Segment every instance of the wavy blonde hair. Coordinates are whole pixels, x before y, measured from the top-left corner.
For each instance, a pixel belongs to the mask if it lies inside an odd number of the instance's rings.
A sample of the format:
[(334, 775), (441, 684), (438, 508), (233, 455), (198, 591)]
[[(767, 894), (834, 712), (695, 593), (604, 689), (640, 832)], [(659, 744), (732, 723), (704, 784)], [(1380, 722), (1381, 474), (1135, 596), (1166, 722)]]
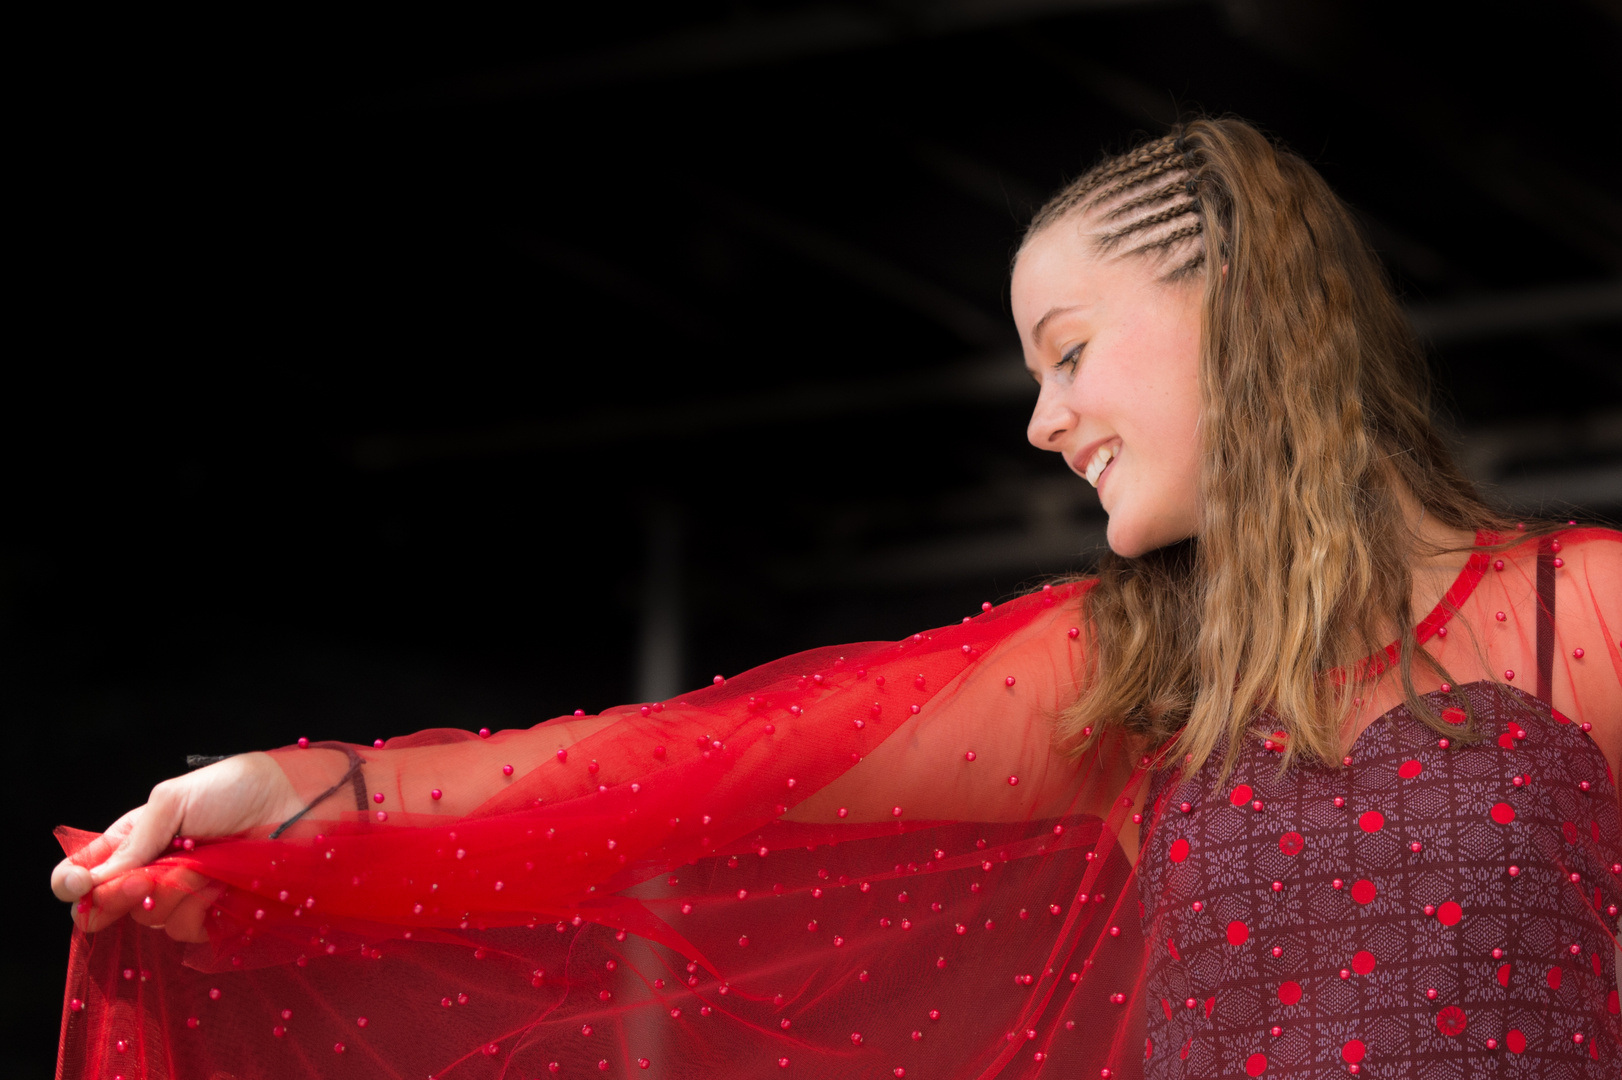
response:
[(1398, 668), (1408, 706), (1423, 722), (1449, 730), (1416, 694), (1412, 670), (1417, 656), (1445, 681), (1446, 674), (1416, 643), (1411, 598), (1415, 535), (1405, 522), (1398, 492), (1405, 487), (1434, 519), (1454, 528), (1502, 530), (1523, 540), (1480, 496), (1454, 460), (1430, 419), (1426, 364), (1389, 282), (1348, 209), (1309, 164), (1238, 119), (1200, 119), (1101, 163), (1060, 191), (1034, 217), (1024, 241), (1061, 220), (1078, 220), (1101, 252), (1149, 260), (1166, 283), (1203, 279), (1201, 358), (1202, 523), (1196, 538), (1133, 559), (1105, 553), (1088, 599), (1090, 643), (1078, 701), (1060, 717), (1060, 733), (1078, 753), (1120, 725), (1168, 748), (1162, 759), (1196, 770), (1223, 747), (1225, 777), (1260, 710), (1272, 710), (1269, 727), (1287, 732), (1283, 768), (1296, 761), (1339, 765), (1340, 733), (1363, 675), (1354, 666), (1345, 680), (1324, 675), (1384, 649), (1386, 627), (1402, 627)]

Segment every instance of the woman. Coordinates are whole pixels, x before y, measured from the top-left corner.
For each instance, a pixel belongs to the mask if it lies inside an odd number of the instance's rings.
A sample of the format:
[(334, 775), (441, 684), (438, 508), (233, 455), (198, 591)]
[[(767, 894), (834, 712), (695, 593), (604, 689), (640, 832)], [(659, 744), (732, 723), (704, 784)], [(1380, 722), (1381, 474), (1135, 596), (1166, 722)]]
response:
[(1028, 434), (1096, 486), (1109, 519), (1109, 549), (1095, 578), (1055, 584), (947, 629), (793, 656), (681, 698), (499, 734), (429, 731), (372, 748), (312, 744), (232, 759), (167, 782), (99, 839), (69, 832), (53, 885), (77, 920), (62, 1047), (65, 1075), (526, 1077), (555, 1074), (929, 1076), (1481, 1075), (1617, 1076), (1619, 1051), (1614, 934), (1622, 890), (1622, 824), (1614, 781), (1622, 752), (1622, 534), (1507, 523), (1476, 498), (1425, 413), (1420, 359), (1390, 291), (1346, 211), (1311, 168), (1237, 120), (1201, 120), (1094, 167), (1036, 215), (1013, 267), (1013, 309), (1039, 396)]

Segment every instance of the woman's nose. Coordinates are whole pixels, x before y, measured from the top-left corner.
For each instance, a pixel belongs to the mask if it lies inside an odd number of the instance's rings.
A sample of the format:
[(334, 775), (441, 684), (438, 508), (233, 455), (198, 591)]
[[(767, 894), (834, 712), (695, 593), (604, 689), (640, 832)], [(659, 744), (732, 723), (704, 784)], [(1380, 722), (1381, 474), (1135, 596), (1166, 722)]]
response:
[(1027, 429), (1027, 437), (1031, 444), (1040, 450), (1061, 451), (1063, 437), (1074, 424), (1074, 416), (1062, 402), (1058, 394), (1051, 391), (1049, 387), (1044, 386), (1040, 393)]

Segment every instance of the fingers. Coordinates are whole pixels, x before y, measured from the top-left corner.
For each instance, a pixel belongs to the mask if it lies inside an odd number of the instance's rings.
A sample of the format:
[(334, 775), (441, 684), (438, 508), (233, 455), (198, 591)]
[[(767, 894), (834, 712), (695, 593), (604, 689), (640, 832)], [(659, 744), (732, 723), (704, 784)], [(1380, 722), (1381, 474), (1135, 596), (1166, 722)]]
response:
[(51, 888), (58, 899), (69, 902), (78, 900), (93, 887), (89, 870), (79, 866), (69, 859), (64, 859), (53, 869), (51, 877)]
[[(177, 908), (210, 884), (209, 880), (194, 871), (172, 868), (159, 879), (150, 881), (149, 892), (128, 912), (133, 921), (154, 928), (164, 927)], [(146, 878), (146, 874), (133, 874), (133, 878)]]
[(165, 932), (174, 940), (197, 943), (207, 942), (208, 938), (205, 928), (205, 921), (212, 905), (225, 888), (218, 883), (209, 882), (186, 896), (173, 909), (164, 926)]
[(97, 886), (73, 908), (75, 924), (89, 933), (100, 930), (131, 911), (153, 892), (153, 882), (145, 873), (135, 872)]
[(125, 814), (104, 833), (92, 840), (77, 852), (59, 862), (53, 870), (51, 879), (53, 891), (60, 899), (71, 902), (85, 895), (99, 882), (92, 870), (109, 858), (128, 834), (136, 817), (144, 810), (144, 806)]
[[(147, 804), (122, 818), (107, 835), (115, 844), (110, 855), (89, 870), (92, 885), (97, 886), (147, 864), (165, 852), (180, 826), (181, 811), (180, 802), (167, 783), (156, 786)], [(87, 845), (86, 852), (95, 845)]]

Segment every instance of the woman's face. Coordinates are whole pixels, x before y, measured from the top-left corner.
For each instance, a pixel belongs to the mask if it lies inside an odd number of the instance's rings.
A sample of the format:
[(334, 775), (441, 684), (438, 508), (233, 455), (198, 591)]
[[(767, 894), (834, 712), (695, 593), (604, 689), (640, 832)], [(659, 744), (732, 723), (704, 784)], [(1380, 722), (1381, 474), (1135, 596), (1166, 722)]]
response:
[(1156, 281), (1152, 259), (1097, 254), (1082, 221), (1061, 220), (1033, 237), (1018, 256), (1012, 279), (1012, 306), (1027, 365), (1041, 389), (1027, 432), (1032, 445), (1061, 454), (1071, 469), (1094, 484), (1108, 519), (1107, 539), (1112, 551), (1132, 558), (1194, 535), (1199, 525), (1199, 368), (1202, 280), (1198, 275), (1172, 286)]

